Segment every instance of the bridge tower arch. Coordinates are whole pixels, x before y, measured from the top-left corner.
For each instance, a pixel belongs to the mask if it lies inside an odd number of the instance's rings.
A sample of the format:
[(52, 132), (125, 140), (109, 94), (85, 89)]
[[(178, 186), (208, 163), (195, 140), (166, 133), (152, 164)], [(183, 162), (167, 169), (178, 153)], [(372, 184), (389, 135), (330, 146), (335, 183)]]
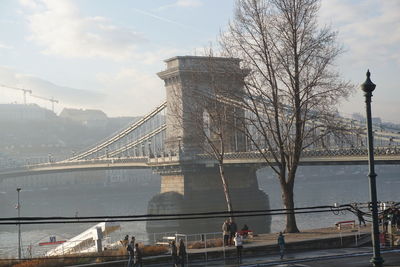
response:
[(229, 104), (225, 103), (224, 108), (225, 115), (222, 127), (224, 127), (224, 146), (226, 152), (245, 151), (245, 139), (243, 133), (238, 129), (239, 125), (235, 120), (245, 113), (233, 103), (242, 96), (244, 70), (240, 68), (240, 60), (235, 58), (210, 57), (190, 56), (178, 56), (165, 60), (167, 68), (163, 71), (158, 73), (159, 77), (164, 80), (166, 90), (167, 110), (165, 147), (167, 151), (183, 152), (187, 155), (193, 154), (202, 153), (201, 149), (204, 144), (204, 138), (202, 138), (201, 128), (197, 124), (205, 124), (203, 114), (216, 111), (206, 107), (217, 101), (213, 98), (219, 97), (224, 101), (233, 101)]

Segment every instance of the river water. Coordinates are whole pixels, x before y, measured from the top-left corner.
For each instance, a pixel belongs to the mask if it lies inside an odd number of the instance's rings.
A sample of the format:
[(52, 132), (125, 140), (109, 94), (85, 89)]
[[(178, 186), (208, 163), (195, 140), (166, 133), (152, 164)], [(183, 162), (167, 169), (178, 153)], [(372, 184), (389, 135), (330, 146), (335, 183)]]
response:
[[(4, 180), (0, 182), (0, 217), (17, 217), (15, 206), (17, 201), (16, 187), (23, 187), (20, 194), (21, 204), (21, 216), (92, 216), (146, 214), (148, 201), (160, 191), (160, 176), (152, 174), (150, 170), (131, 170), (118, 173), (86, 173), (84, 178), (80, 177), (73, 173), (54, 176), (45, 176), (38, 179), (27, 178)], [(355, 202), (367, 202), (369, 198), (369, 192), (367, 172), (367, 166), (326, 166), (322, 167), (301, 167), (298, 172), (295, 185), (295, 195), (296, 207), (301, 207), (350, 203)], [(32, 245), (34, 249), (34, 255), (42, 255), (48, 248), (39, 247), (37, 243), (48, 241), (50, 236), (56, 236), (57, 240), (68, 239), (80, 233), (94, 224), (48, 224), (46, 225), (22, 225), (22, 234), (23, 254), (27, 255), (27, 246)], [(400, 201), (400, 166), (377, 166), (377, 178), (378, 200), (383, 201)], [(336, 215), (332, 213), (312, 214), (297, 215), (297, 220), (300, 230), (331, 226), (339, 220), (355, 219), (351, 213)], [(271, 208), (282, 208), (279, 184), (270, 169), (265, 168), (258, 171), (259, 187), (269, 195)], [(15, 257), (17, 249), (17, 226), (13, 225), (0, 226), (0, 258)], [(144, 222), (121, 223), (121, 229), (113, 234), (115, 240), (122, 239), (125, 234), (136, 235), (138, 240), (146, 241), (147, 235)], [(271, 230), (275, 232), (284, 229), (284, 218), (280, 216), (273, 216)], [(216, 233), (221, 230), (215, 229)]]

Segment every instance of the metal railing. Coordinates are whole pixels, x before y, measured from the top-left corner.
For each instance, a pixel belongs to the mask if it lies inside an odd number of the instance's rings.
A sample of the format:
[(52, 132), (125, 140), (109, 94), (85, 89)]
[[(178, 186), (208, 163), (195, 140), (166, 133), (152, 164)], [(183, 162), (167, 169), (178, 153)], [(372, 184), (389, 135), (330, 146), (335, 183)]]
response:
[(162, 104), (155, 108), (155, 109), (138, 121), (134, 123), (130, 126), (124, 130), (119, 132), (111, 137), (106, 139), (90, 149), (82, 152), (77, 155), (72, 157), (66, 160), (77, 160), (82, 159), (101, 150), (106, 148), (113, 143), (117, 142), (117, 141), (131, 133), (133, 131), (137, 129), (146, 122), (155, 116), (166, 108), (166, 102), (163, 102)]
[[(326, 157), (349, 156), (367, 156), (368, 152), (367, 148), (359, 147), (361, 148), (343, 148), (321, 149), (308, 149), (303, 151), (301, 155), (302, 158), (311, 157)], [(262, 155), (259, 151), (252, 151), (250, 152), (233, 152), (225, 153), (224, 159), (258, 159), (263, 157), (263, 154), (268, 158), (272, 158), (272, 152), (265, 151)], [(400, 148), (394, 147), (376, 147), (374, 151), (376, 156), (389, 156), (400, 155)], [(206, 154), (199, 154), (191, 156), (195, 159), (200, 159), (204, 160), (213, 159), (212, 155)]]

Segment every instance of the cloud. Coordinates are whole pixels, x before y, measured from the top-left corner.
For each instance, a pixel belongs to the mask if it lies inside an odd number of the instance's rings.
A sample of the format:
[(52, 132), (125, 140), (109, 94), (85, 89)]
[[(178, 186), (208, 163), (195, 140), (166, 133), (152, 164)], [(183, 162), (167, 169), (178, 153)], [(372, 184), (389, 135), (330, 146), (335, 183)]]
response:
[(379, 1), (377, 0), (350, 1), (344, 0), (331, 0), (322, 2), (321, 13), (321, 21), (330, 24), (339, 29), (339, 35), (340, 39), (348, 50), (347, 55), (351, 57), (351, 62), (362, 64), (366, 62), (376, 61), (381, 64), (386, 62), (389, 59), (400, 63), (400, 17), (397, 15), (400, 14), (400, 1), (394, 0)]
[(97, 57), (114, 60), (123, 60), (135, 56), (136, 50), (136, 46), (146, 41), (143, 35), (128, 28), (124, 28), (115, 26), (107, 18), (101, 17), (85, 17), (80, 15), (78, 9), (68, 0), (59, 0), (55, 1), (49, 0), (20, 0), (21, 5), (25, 8), (28, 25), (31, 33), (28, 39), (43, 47), (43, 53), (53, 55), (69, 58), (92, 58)]
[(199, 0), (177, 0), (171, 4), (165, 5), (158, 8), (158, 10), (162, 10), (170, 8), (180, 7), (187, 8), (191, 8), (198, 7), (203, 5), (203, 2)]
[[(321, 2), (320, 23), (331, 25), (334, 30), (338, 30), (338, 41), (343, 45), (345, 52), (337, 61), (339, 69), (343, 76), (347, 79), (352, 80), (354, 84), (361, 84), (365, 79), (365, 72), (369, 67), (372, 72), (372, 81), (377, 84), (377, 89), (374, 94), (374, 116), (380, 117), (384, 120), (391, 120), (396, 122), (400, 122), (398, 116), (400, 109), (398, 103), (393, 102), (393, 99), (398, 99), (400, 95), (397, 85), (400, 82), (398, 77), (400, 58), (400, 8), (400, 1), (396, 0), (387, 0), (383, 1), (375, 0), (329, 0)], [(357, 89), (356, 93), (340, 106), (340, 110), (347, 113), (358, 112), (364, 112), (364, 98), (361, 91)]]
[(13, 47), (11, 46), (0, 42), (0, 49), (13, 49)]
[(197, 7), (202, 5), (203, 3), (201, 1), (197, 0), (179, 0), (175, 2), (174, 5), (181, 7)]
[(183, 51), (178, 49), (160, 49), (150, 52), (142, 52), (140, 62), (147, 65), (156, 65), (162, 64), (163, 59), (164, 60), (183, 53)]
[[(181, 23), (177, 21), (169, 19), (165, 17), (161, 16), (142, 10), (135, 8), (133, 8), (134, 11), (146, 16), (153, 18), (154, 18), (160, 21), (165, 22), (176, 25), (182, 28), (191, 30), (192, 31), (200, 32), (199, 29), (196, 28), (186, 24)], [(169, 6), (165, 6), (160, 8), (158, 9), (161, 9)]]
[(19, 24), (19, 22), (15, 20), (0, 18), (0, 23), (11, 24)]
[(21, 5), (21, 6), (32, 9), (38, 9), (40, 6), (38, 2), (30, 0), (19, 0), (19, 1)]
[(161, 21), (177, 25), (181, 27), (187, 28), (187, 25), (169, 19), (146, 11), (135, 8), (133, 8), (134, 11), (149, 17), (151, 17)]
[(99, 73), (97, 76), (97, 80), (101, 86), (101, 87), (105, 89), (104, 94), (107, 94), (107, 103), (104, 104), (113, 108), (114, 115), (127, 115), (129, 116), (141, 114), (142, 115), (152, 110), (163, 101), (165, 101), (165, 91), (163, 82), (154, 74), (151, 75), (137, 70), (133, 68), (122, 68), (116, 73)]
[[(163, 83), (153, 71), (149, 74), (143, 70), (144, 65), (151, 65), (151, 69), (161, 69), (163, 64), (162, 60), (174, 56), (180, 52), (176, 49), (156, 46), (145, 39), (142, 35), (124, 27), (118, 27), (105, 17), (97, 16), (82, 16), (72, 0), (31, 0), (34, 1), (20, 1), (30, 32), (29, 40), (41, 46), (44, 54), (76, 59), (87, 58), (102, 58), (106, 60), (113, 60), (124, 61), (117, 63), (125, 66), (116, 71), (111, 71), (107, 73), (100, 73), (96, 76), (96, 80), (90, 85), (96, 92), (71, 88), (53, 84), (45, 80), (27, 75), (16, 75), (8, 84), (15, 86), (23, 86), (34, 89), (34, 94), (58, 99), (63, 107), (93, 108), (100, 109), (112, 116), (128, 115), (126, 116), (142, 115), (151, 110), (161, 102), (165, 100), (165, 91)], [(115, 64), (109, 69), (114, 69)]]

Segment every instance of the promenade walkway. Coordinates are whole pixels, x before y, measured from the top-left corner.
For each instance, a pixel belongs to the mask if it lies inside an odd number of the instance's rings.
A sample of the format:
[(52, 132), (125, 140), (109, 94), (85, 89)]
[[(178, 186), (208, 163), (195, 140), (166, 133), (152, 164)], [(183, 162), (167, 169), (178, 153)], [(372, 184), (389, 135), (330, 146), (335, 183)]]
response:
[[(370, 240), (371, 227), (368, 224), (367, 227), (362, 227), (354, 226), (356, 227), (346, 226), (341, 228), (340, 230), (336, 227), (323, 228), (319, 229), (303, 230), (299, 233), (284, 233), (287, 249), (302, 250), (329, 248), (334, 248), (359, 246), (364, 244)], [(275, 250), (278, 255), (277, 239), (278, 233), (270, 233), (268, 234), (257, 234), (253, 237), (246, 238), (244, 244), (244, 253), (252, 251), (255, 252), (261, 250), (265, 250), (265, 252), (272, 252)], [(196, 254), (218, 252), (225, 250), (227, 252), (235, 252), (236, 248), (232, 246), (223, 248), (217, 247), (204, 249), (187, 249), (190, 254)]]
[[(241, 264), (238, 264), (236, 260), (232, 259), (210, 261), (206, 263), (202, 262), (196, 262), (190, 263), (190, 267), (210, 266), (239, 267), (262, 267), (266, 266), (295, 267), (322, 267), (335, 267), (339, 266), (343, 267), (348, 266), (356, 267), (360, 266), (365, 267), (370, 267), (371, 265), (369, 261), (372, 256), (372, 247), (361, 247), (359, 248), (350, 248), (332, 249), (318, 250), (299, 252), (289, 252), (284, 259), (280, 259), (279, 255), (267, 255), (258, 257), (244, 258)], [(400, 267), (400, 249), (386, 249), (381, 251), (382, 256), (385, 261), (385, 266), (393, 266)], [(151, 266), (162, 266), (160, 265), (148, 265)]]
[[(217, 247), (194, 249), (187, 249), (189, 262), (189, 266), (269, 266), (280, 264), (293, 261), (308, 261), (314, 258), (329, 257), (348, 256), (362, 254), (368, 254), (373, 250), (369, 247), (370, 241), (370, 233), (371, 229), (369, 225), (367, 227), (355, 228), (348, 226), (339, 230), (335, 227), (324, 228), (320, 229), (305, 230), (300, 233), (289, 234), (285, 234), (286, 250), (284, 258), (282, 262), (279, 257), (279, 252), (277, 244), (277, 233), (261, 234), (245, 239), (242, 264), (238, 265), (236, 259), (236, 248), (233, 246), (223, 248)], [(161, 256), (145, 257), (145, 266), (167, 266), (171, 262), (170, 255), (159, 255)], [(76, 265), (81, 267), (88, 266), (126, 266), (126, 260), (122, 260), (107, 263)], [(367, 247), (361, 246), (367, 245)]]

